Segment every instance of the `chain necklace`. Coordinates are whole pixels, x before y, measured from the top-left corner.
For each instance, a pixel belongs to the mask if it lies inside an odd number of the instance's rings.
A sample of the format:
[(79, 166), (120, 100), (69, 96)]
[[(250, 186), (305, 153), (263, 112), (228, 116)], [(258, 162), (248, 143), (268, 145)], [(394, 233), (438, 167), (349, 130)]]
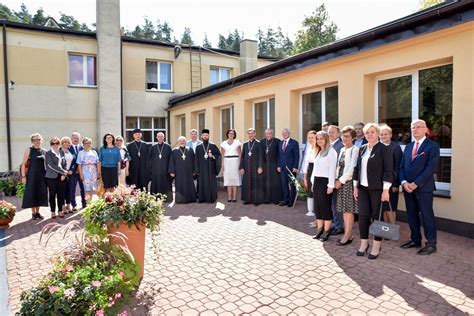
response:
[(271, 139), (270, 144), (268, 144), (268, 140), (266, 138), (266, 152), (267, 156), (269, 154), (269, 150), (273, 142), (274, 138), (272, 138), (272, 141)]
[(248, 156), (251, 157), (252, 155), (252, 150), (256, 142), (257, 141), (253, 140), (252, 145), (251, 147), (250, 144), (251, 141), (250, 140), (248, 145), (249, 151)]
[[(141, 141), (137, 142), (138, 141), (133, 142), (135, 143), (135, 147), (137, 148), (138, 153), (138, 157), (141, 157), (141, 144), (142, 146)], [(140, 144), (138, 147), (137, 143), (138, 143)]]
[(206, 160), (207, 160), (209, 156), (208, 155), (209, 148), (210, 144), (210, 142), (208, 142), (207, 149), (205, 146), (203, 141), (203, 147), (205, 152), (204, 157)]
[(181, 150), (181, 147), (179, 147), (179, 149), (182, 154), (182, 156), (181, 156), (184, 161), (186, 158), (185, 151), (186, 153), (186, 149), (184, 146), (184, 151)]
[[(157, 149), (159, 153), (159, 159), (162, 159), (162, 154), (164, 147), (164, 143), (160, 144), (158, 142)], [(162, 145), (162, 149), (160, 151), (160, 145)]]

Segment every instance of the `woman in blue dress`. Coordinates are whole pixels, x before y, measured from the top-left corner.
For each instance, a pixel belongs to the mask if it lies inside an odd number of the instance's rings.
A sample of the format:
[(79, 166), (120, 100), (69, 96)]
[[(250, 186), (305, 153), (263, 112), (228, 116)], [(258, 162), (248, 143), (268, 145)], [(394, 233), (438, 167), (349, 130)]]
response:
[(83, 181), (86, 200), (87, 201), (91, 200), (93, 193), (97, 191), (97, 183), (101, 176), (100, 172), (98, 169), (99, 158), (97, 152), (91, 148), (92, 140), (89, 138), (85, 137), (82, 142), (83, 146), (83, 150), (78, 153), (77, 162), (81, 180)]

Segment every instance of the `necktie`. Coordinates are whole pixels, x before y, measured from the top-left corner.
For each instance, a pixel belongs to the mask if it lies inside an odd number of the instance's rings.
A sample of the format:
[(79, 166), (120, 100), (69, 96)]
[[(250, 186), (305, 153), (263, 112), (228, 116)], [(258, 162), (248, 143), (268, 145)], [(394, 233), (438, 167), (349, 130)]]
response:
[(282, 149), (283, 153), (284, 152), (286, 151), (287, 143), (287, 142), (285, 139)]
[(77, 155), (78, 153), (77, 145), (74, 146), (75, 152)]
[(412, 160), (414, 160), (417, 154), (418, 149), (419, 145), (419, 144), (417, 141), (413, 152), (412, 153)]

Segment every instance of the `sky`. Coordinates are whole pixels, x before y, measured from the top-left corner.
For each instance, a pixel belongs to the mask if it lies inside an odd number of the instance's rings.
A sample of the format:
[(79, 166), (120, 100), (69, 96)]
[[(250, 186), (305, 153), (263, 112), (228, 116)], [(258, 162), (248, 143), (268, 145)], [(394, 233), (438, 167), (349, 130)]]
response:
[[(138, 24), (142, 25), (144, 15), (154, 22), (158, 20), (168, 22), (174, 30), (173, 35), (180, 39), (185, 27), (190, 27), (193, 40), (197, 44), (202, 44), (205, 34), (216, 48), (219, 34), (227, 35), (229, 31), (236, 29), (243, 31), (245, 38), (254, 39), (259, 27), (265, 30), (269, 27), (276, 29), (279, 25), (283, 32), (293, 40), (305, 16), (309, 16), (324, 1), (318, 0), (203, 0), (198, 1), (182, 0), (121, 0), (121, 25), (127, 29), (132, 30)], [(361, 1), (343, 0), (326, 0), (325, 3), (331, 19), (339, 26), (337, 37), (341, 39), (416, 12), (419, 6), (419, 0), (365, 0)], [(68, 1), (46, 0), (41, 1), (33, 0), (0, 0), (0, 2), (17, 11), (23, 1), (33, 15), (40, 6), (44, 9), (45, 13), (58, 20), (62, 12), (90, 25), (95, 22), (96, 4), (95, 0)]]

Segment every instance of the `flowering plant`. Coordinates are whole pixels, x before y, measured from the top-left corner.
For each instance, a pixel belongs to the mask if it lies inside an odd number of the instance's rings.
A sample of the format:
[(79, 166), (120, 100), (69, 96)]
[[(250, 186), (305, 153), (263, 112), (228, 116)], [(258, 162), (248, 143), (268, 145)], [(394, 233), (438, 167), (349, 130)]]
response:
[(0, 218), (4, 219), (7, 218), (11, 218), (15, 215), (16, 211), (16, 207), (11, 203), (7, 202), (3, 200), (0, 200)]
[(297, 195), (297, 197), (303, 198), (307, 198), (307, 193), (304, 188), (304, 187), (301, 183), (291, 171), (287, 166), (288, 174), (290, 178), (292, 185), (294, 185), (296, 189)]
[[(60, 256), (53, 259), (54, 265), (53, 270), (40, 281), (39, 285), (22, 293), (21, 298), (21, 308), (18, 315), (117, 315), (122, 309), (123, 304), (127, 302), (131, 292), (137, 288), (139, 280), (138, 275), (139, 268), (130, 255), (122, 248), (110, 245), (107, 240), (96, 237), (87, 237), (82, 244), (78, 243), (68, 248)], [(125, 311), (119, 315), (126, 315)]]

